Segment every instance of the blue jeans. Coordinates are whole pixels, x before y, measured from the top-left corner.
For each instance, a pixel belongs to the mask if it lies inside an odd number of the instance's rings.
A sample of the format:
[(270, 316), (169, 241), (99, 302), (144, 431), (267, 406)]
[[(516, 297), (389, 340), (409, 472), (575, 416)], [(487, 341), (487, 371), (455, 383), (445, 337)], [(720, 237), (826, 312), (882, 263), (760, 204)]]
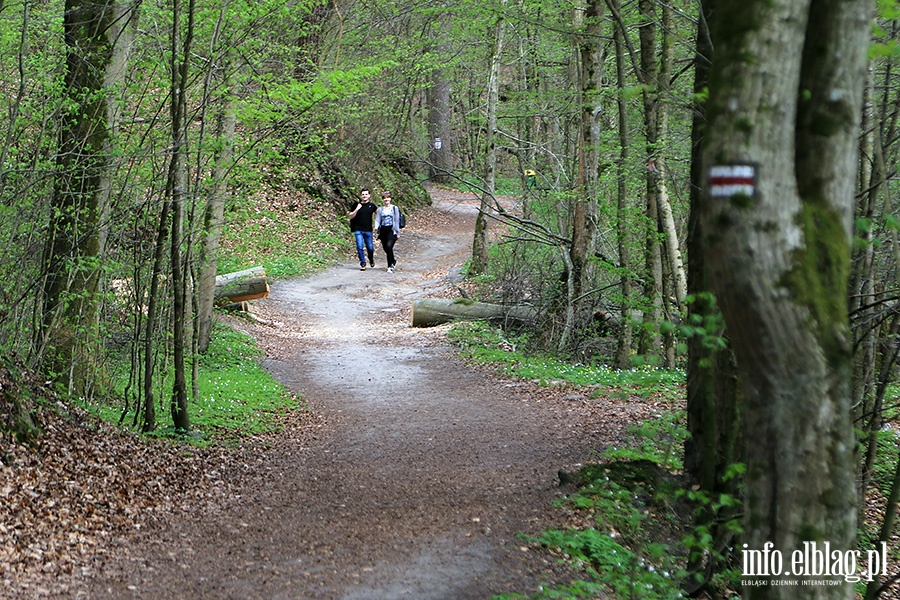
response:
[(370, 266), (374, 264), (373, 257), (374, 248), (373, 241), (373, 235), (372, 231), (360, 231), (358, 230), (353, 232), (355, 238), (360, 265), (362, 266), (366, 264), (366, 254), (368, 254), (368, 261)]

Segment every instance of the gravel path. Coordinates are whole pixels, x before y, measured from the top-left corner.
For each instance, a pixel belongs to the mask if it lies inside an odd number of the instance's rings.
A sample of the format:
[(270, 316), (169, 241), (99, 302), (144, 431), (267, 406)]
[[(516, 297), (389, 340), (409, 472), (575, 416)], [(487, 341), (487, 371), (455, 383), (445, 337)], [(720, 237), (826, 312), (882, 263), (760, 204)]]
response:
[(435, 192), (435, 208), (413, 214), (397, 245), (398, 271), (386, 274), (382, 253), (375, 252), (379, 268), (360, 272), (353, 257), (309, 279), (273, 282), (269, 299), (254, 302), (259, 324), (235, 321), (266, 349), (266, 367), (289, 388), (305, 396), (317, 420), (288, 430), (234, 468), (229, 485), (239, 491), (219, 507), (175, 515), (147, 533), (119, 542), (121, 552), (112, 552), (76, 596), (85, 598), (447, 599), (485, 599), (504, 591), (531, 592), (562, 575), (553, 559), (517, 537), (520, 532), (535, 534), (562, 515), (551, 503), (560, 496), (555, 473), (590, 459), (596, 451), (615, 440), (628, 406), (611, 405), (602, 410), (578, 391), (550, 391), (529, 382), (513, 381), (463, 364), (444, 340), (446, 326), (418, 330), (408, 326), (412, 298), (447, 293), (470, 250), (476, 205), (472, 198)]

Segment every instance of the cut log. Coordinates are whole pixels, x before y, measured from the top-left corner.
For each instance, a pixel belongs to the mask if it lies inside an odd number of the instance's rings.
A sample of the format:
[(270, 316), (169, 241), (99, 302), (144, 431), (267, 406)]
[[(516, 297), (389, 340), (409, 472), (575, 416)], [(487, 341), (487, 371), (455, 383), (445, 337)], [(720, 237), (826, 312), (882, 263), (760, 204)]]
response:
[(264, 267), (255, 267), (246, 270), (217, 276), (215, 286), (214, 298), (217, 305), (236, 303), (267, 297), (270, 293)]
[(222, 306), (222, 309), (227, 312), (249, 312), (250, 308), (250, 305), (248, 301), (242, 301)]
[(449, 322), (455, 319), (474, 320), (478, 319), (495, 320), (512, 320), (520, 322), (527, 322), (534, 321), (537, 317), (537, 312), (534, 307), (526, 305), (504, 305), (476, 302), (464, 299), (453, 300), (434, 298), (421, 298), (413, 301), (412, 310), (412, 327), (427, 327)]

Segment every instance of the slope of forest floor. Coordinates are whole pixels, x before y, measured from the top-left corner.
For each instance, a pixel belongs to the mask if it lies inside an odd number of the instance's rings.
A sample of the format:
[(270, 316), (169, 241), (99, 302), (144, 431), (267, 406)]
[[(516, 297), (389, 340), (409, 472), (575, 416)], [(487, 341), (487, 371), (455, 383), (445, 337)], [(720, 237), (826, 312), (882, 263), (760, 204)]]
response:
[(469, 253), (476, 206), (474, 197), (435, 190), (435, 207), (415, 213), (397, 245), (398, 272), (388, 274), (379, 248), (375, 268), (361, 273), (353, 257), (309, 279), (273, 282), (271, 297), (255, 303), (256, 322), (232, 319), (230, 324), (254, 336), (266, 353), (265, 365), (277, 379), (306, 399), (312, 411), (293, 414), (279, 434), (249, 439), (238, 448), (201, 450), (148, 442), (99, 424), (83, 415), (66, 420), (44, 410), (44, 435), (35, 450), (3, 440), (0, 495), (0, 592), (8, 598), (353, 598), (480, 599), (506, 591), (528, 593), (572, 577), (556, 560), (519, 536), (566, 524), (571, 514), (552, 505), (563, 494), (556, 473), (596, 459), (603, 448), (623, 443), (623, 428), (664, 410), (652, 398), (594, 399), (587, 390), (512, 379), (465, 364), (445, 341), (446, 328), (413, 329), (408, 326), (410, 301), (419, 296), (456, 295), (459, 269)]

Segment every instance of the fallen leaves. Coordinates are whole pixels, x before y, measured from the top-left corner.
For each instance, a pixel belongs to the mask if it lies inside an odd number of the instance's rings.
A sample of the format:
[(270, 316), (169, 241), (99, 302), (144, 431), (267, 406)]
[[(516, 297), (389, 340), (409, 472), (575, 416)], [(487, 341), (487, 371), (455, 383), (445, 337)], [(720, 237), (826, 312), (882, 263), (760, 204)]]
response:
[[(216, 466), (221, 473), (227, 463), (227, 453), (222, 450), (187, 450), (162, 442), (149, 442), (132, 433), (118, 430), (95, 419), (79, 408), (55, 402), (45, 390), (44, 399), (30, 409), (32, 417), (43, 432), (33, 444), (18, 443), (5, 433), (0, 440), (0, 582), (4, 597), (30, 597), (42, 590), (48, 593), (54, 576), (73, 573), (90, 555), (111, 551), (106, 546), (112, 537), (143, 528), (149, 523), (217, 501), (228, 494), (227, 487), (211, 474)], [(0, 377), (5, 393), (15, 386), (8, 371), (0, 370)], [(6, 394), (0, 394), (0, 404), (11, 402)]]

